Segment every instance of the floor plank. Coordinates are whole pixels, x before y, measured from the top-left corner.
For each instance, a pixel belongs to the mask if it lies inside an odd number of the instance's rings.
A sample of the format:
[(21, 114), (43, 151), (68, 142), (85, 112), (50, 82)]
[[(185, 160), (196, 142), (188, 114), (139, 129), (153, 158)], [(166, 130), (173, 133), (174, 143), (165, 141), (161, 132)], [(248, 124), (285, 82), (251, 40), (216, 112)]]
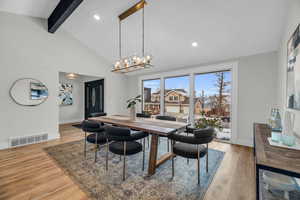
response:
[[(27, 199), (38, 200), (42, 199), (51, 200), (86, 200), (89, 198), (79, 188), (55, 163), (42, 149), (46, 147), (78, 140), (83, 139), (84, 134), (80, 129), (72, 127), (70, 124), (60, 126), (61, 138), (53, 141), (0, 151), (0, 200), (23, 200)], [(217, 199), (228, 200), (255, 200), (255, 189), (254, 164), (252, 150), (251, 148), (216, 142), (212, 142), (209, 147), (226, 152), (224, 159), (218, 171), (205, 196), (204, 200), (213, 200)]]

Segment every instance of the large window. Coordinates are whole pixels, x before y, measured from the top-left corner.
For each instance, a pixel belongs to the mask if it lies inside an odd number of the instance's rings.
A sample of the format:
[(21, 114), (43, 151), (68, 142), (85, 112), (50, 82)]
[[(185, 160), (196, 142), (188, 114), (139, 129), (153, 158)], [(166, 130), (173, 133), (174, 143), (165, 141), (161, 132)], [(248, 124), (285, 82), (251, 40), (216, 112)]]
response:
[[(142, 82), (143, 100), (143, 111), (153, 115), (161, 114), (175, 117), (177, 121), (186, 122), (200, 127), (211, 126), (216, 127), (216, 138), (222, 140), (230, 140), (232, 135), (231, 116), (231, 111), (232, 107), (231, 103), (232, 83), (232, 70), (224, 70), (221, 71), (187, 75), (168, 77), (162, 77), (159, 79), (149, 80), (145, 80)], [(164, 84), (160, 84), (162, 80)], [(190, 90), (194, 90), (193, 94)]]
[(189, 101), (190, 97), (189, 92), (189, 76), (182, 76), (180, 77), (175, 77), (167, 78), (165, 79), (164, 100), (164, 109), (165, 115), (168, 115), (176, 117), (177, 121), (187, 122), (188, 121), (189, 113)]
[(195, 121), (200, 120), (211, 119), (216, 118), (220, 120), (221, 128), (217, 133), (217, 138), (224, 140), (230, 140), (231, 134), (231, 75), (231, 71), (220, 71), (222, 72), (217, 72), (201, 74), (195, 75), (195, 88), (194, 111), (194, 117)]
[(160, 114), (160, 79), (156, 79), (154, 80), (144, 80), (143, 83), (143, 102), (142, 107), (143, 105), (143, 111), (152, 115), (156, 115)]

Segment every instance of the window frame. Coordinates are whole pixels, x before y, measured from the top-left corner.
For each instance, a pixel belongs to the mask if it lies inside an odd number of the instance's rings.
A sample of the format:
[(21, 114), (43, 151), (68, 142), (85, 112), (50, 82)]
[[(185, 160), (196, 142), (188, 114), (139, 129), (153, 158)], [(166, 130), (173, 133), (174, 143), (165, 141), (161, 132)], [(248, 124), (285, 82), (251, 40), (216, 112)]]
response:
[[(161, 79), (159, 78), (155, 78), (151, 79), (148, 79), (142, 80), (141, 84), (142, 82), (141, 89), (141, 95), (142, 93), (141, 98), (142, 101), (141, 102), (141, 112), (144, 112), (144, 82), (147, 81), (152, 81), (159, 80), (160, 85), (161, 83)], [(160, 105), (160, 113), (161, 111), (161, 103)], [(161, 89), (162, 88), (159, 88), (159, 92)]]
[[(193, 125), (194, 119), (194, 106), (192, 102), (194, 99), (194, 94), (195, 74), (201, 74), (217, 72), (222, 71), (231, 71), (231, 82), (232, 80), (231, 89), (231, 118), (232, 122), (231, 129), (232, 127), (231, 143), (236, 144), (245, 144), (251, 146), (252, 144), (245, 141), (241, 138), (238, 137), (238, 105), (238, 65), (239, 65), (238, 61), (234, 61), (230, 62), (227, 62), (215, 64), (207, 65), (198, 65), (191, 67), (185, 67), (181, 69), (176, 69), (171, 71), (159, 72), (146, 75), (142, 75), (138, 77), (139, 84), (138, 85), (139, 88), (142, 87), (142, 81), (147, 80), (160, 79), (160, 97), (164, 97), (164, 93), (161, 91), (164, 91), (164, 82), (166, 78), (174, 77), (189, 76), (190, 78), (190, 89), (189, 93), (190, 99), (190, 109), (189, 111), (190, 115), (191, 125)], [(164, 113), (164, 98), (160, 98), (160, 105), (161, 115), (165, 114)]]
[[(172, 79), (186, 77), (188, 80), (188, 89), (187, 94), (188, 92), (188, 97), (191, 98), (190, 92), (191, 90), (190, 86), (191, 76), (190, 74), (182, 74), (184, 75), (179, 74), (181, 75), (171, 76), (167, 76), (163, 77), (164, 82), (163, 95), (164, 93), (163, 103), (164, 101), (163, 106), (163, 107), (161, 105), (161, 109), (163, 108), (163, 115), (164, 115), (166, 111), (165, 104), (165, 84), (167, 80), (168, 79)], [(177, 101), (175, 100), (174, 99), (175, 96), (174, 95), (173, 98), (172, 102), (175, 103), (180, 103), (180, 97), (178, 96), (175, 97), (177, 97)], [(190, 108), (190, 104), (191, 100), (190, 99), (188, 108), (188, 112), (187, 116), (189, 120), (190, 118), (190, 113), (191, 109)], [(161, 89), (162, 91), (162, 88)]]

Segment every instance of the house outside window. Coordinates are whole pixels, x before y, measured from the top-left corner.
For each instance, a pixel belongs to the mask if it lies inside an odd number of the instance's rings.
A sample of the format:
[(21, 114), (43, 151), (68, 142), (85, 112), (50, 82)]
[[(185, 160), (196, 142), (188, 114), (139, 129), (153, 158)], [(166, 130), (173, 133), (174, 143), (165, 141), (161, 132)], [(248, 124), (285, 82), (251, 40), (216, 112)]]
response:
[(189, 117), (189, 98), (190, 100), (189, 93), (189, 76), (182, 76), (178, 77), (174, 77), (166, 78), (165, 81), (164, 96), (165, 94), (164, 103), (164, 114), (176, 117), (177, 121), (187, 122)]
[(144, 112), (148, 113), (152, 115), (156, 115), (160, 114), (160, 79), (157, 79), (153, 80), (144, 80), (143, 83), (143, 90), (142, 88), (143, 96), (142, 94), (143, 99), (142, 108), (143, 112)]

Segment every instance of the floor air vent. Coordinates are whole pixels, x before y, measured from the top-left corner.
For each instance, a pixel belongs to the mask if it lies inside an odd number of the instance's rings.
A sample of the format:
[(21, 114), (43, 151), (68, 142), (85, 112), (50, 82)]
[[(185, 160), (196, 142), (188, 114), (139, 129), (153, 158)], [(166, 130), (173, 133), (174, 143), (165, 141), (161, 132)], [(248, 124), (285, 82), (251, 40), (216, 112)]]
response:
[(15, 147), (22, 146), (30, 144), (38, 143), (40, 142), (47, 141), (48, 139), (48, 134), (39, 134), (41, 135), (26, 136), (10, 138), (10, 143), (9, 141), (10, 147)]

